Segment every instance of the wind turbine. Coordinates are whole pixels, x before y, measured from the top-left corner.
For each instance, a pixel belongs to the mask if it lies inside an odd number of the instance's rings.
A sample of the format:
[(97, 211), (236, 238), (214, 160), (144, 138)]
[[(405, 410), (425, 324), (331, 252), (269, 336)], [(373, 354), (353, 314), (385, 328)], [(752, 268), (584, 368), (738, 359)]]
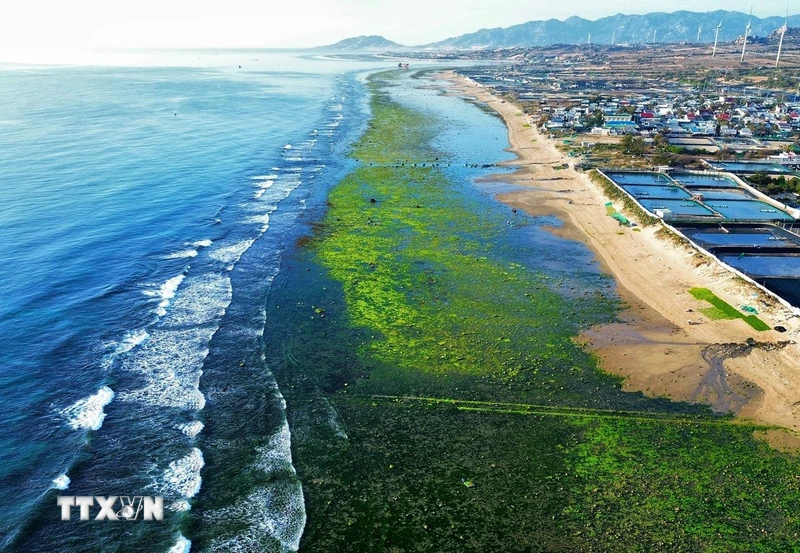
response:
[(716, 53), (719, 33), (722, 27), (722, 19), (716, 28), (714, 44), (712, 52), (712, 58), (714, 58)]
[(788, 28), (788, 4), (787, 6), (786, 17), (784, 25), (781, 29), (781, 33), (776, 61), (775, 67), (778, 68), (779, 66), (782, 51), (782, 47), (784, 39), (784, 36)]
[(750, 14), (750, 18), (746, 27), (745, 32), (742, 51), (740, 62), (743, 62), (744, 60), (746, 49), (747, 42), (751, 28), (752, 6), (751, 7)]
[(696, 43), (699, 43), (700, 41), (700, 36), (703, 28), (702, 24), (698, 29), (696, 41)]

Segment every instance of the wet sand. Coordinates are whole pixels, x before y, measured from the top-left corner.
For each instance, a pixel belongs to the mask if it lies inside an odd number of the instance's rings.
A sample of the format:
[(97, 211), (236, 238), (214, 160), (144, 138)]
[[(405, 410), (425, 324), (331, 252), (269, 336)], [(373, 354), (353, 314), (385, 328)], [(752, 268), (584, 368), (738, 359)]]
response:
[[(499, 201), (533, 215), (555, 215), (565, 223), (551, 232), (586, 243), (594, 251), (605, 271), (615, 277), (620, 295), (626, 305), (619, 322), (589, 329), (578, 340), (599, 357), (604, 370), (625, 377), (625, 389), (681, 400), (706, 402), (718, 410), (763, 423), (800, 431), (800, 346), (796, 343), (800, 334), (800, 319), (792, 311), (695, 250), (656, 235), (661, 226), (626, 228), (607, 215), (602, 190), (584, 173), (554, 167), (571, 161), (530, 123), (519, 107), (501, 99), (465, 78), (449, 71), (439, 76), (454, 83), (453, 92), (485, 103), (501, 115), (509, 130), (510, 149), (519, 159), (508, 163), (519, 168), (515, 173), (497, 178), (528, 189), (498, 196)], [(789, 330), (783, 334), (774, 330), (758, 332), (741, 320), (709, 320), (697, 310), (710, 306), (687, 293), (693, 287), (705, 287), (733, 306), (756, 305), (761, 319), (772, 327), (782, 325)], [(776, 447), (796, 449), (800, 441), (784, 433), (765, 433), (765, 438)], [(755, 344), (747, 345), (747, 339), (755, 340)]]

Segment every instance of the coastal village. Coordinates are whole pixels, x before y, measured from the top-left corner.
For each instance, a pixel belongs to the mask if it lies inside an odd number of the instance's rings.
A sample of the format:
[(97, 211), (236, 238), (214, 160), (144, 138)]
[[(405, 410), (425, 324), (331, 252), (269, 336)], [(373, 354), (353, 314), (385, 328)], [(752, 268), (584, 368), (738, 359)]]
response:
[[(593, 245), (617, 277), (629, 272), (667, 292), (666, 300), (635, 279), (621, 277), (621, 285), (653, 306), (694, 339), (718, 319), (741, 318), (757, 336), (767, 331), (776, 338), (796, 336), (800, 304), (800, 237), (798, 233), (800, 186), (800, 97), (792, 61), (782, 72), (764, 51), (751, 63), (739, 64), (739, 44), (724, 45), (713, 59), (707, 46), (677, 45), (668, 49), (565, 46), (518, 52), (506, 63), (457, 70), (466, 79), (469, 98), (486, 103), (503, 115), (516, 151), (538, 150), (525, 156), (528, 175), (517, 181), (538, 191), (504, 195), (503, 200), (534, 215), (563, 211)], [(624, 359), (608, 351), (632, 351), (628, 343), (599, 349), (637, 389), (662, 389), (674, 397), (688, 397), (653, 377), (642, 378), (642, 364), (655, 352)], [(585, 224), (603, 204), (609, 224)], [(756, 373), (742, 371), (729, 359), (728, 369), (750, 381), (760, 380)], [(669, 295), (683, 296), (689, 287), (699, 304), (680, 300), (672, 306)], [(701, 300), (710, 302), (718, 312), (704, 310)], [(704, 290), (683, 283), (706, 282)], [(620, 338), (605, 336), (601, 339), (614, 343)], [(772, 408), (789, 398), (769, 402)], [(763, 412), (756, 417), (777, 420)]]
[[(678, 45), (659, 54), (654, 48), (640, 48), (637, 54), (614, 48), (566, 47), (560, 50), (529, 52), (504, 66), (483, 66), (460, 72), (479, 88), (484, 88), (520, 107), (526, 125), (552, 141), (568, 161), (562, 167), (592, 173), (592, 178), (603, 183), (608, 198), (621, 200), (641, 219), (661, 219), (676, 235), (712, 256), (743, 277), (770, 290), (777, 299), (796, 311), (800, 306), (797, 282), (800, 245), (797, 224), (800, 219), (800, 145), (800, 82), (792, 90), (787, 86), (792, 70), (780, 71), (778, 58), (771, 70), (764, 68), (768, 52), (756, 64), (736, 65), (737, 48), (735, 44), (706, 55), (705, 63), (686, 64), (685, 59), (702, 58), (704, 46)], [(624, 224), (632, 224), (609, 203), (609, 213)]]

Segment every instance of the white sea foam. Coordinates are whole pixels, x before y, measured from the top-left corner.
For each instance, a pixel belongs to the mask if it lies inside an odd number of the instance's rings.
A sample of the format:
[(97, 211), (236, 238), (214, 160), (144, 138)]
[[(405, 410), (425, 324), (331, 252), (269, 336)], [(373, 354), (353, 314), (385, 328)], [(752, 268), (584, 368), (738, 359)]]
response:
[(143, 329), (138, 329), (140, 330), (131, 331), (125, 334), (123, 338), (114, 350), (114, 354), (120, 354), (129, 352), (137, 346), (141, 344), (149, 338), (149, 333)]
[(269, 181), (278, 178), (278, 175), (274, 174), (271, 174), (267, 175), (255, 176), (251, 177), (251, 180), (258, 181)]
[(258, 469), (270, 474), (285, 471), (295, 474), (295, 470), (292, 464), (291, 447), (291, 434), (288, 424), (285, 419), (279, 430), (275, 432), (263, 446), (256, 448), (257, 458), (254, 466)]
[(211, 245), (213, 243), (211, 239), (204, 239), (195, 242), (191, 245), (197, 248), (203, 247), (207, 247)]
[(161, 326), (165, 327), (199, 325), (206, 324), (222, 316), (232, 300), (232, 289), (229, 277), (217, 274), (204, 274), (188, 278), (179, 292), (173, 300), (168, 316), (163, 318)]
[(204, 426), (203, 422), (197, 421), (176, 426), (183, 434), (190, 438), (194, 438), (203, 430)]
[(260, 224), (260, 232), (265, 232), (269, 228), (270, 214), (268, 213), (264, 213), (257, 215), (253, 215), (246, 218), (244, 222), (250, 224)]
[(104, 356), (101, 363), (104, 369), (109, 369), (113, 366), (114, 360), (118, 355), (126, 353), (130, 351), (145, 341), (149, 337), (149, 333), (143, 329), (127, 332), (119, 342), (111, 342), (108, 346), (108, 355)]
[(184, 273), (171, 278), (156, 288), (154, 285), (149, 285), (150, 287), (143, 292), (147, 296), (155, 298), (160, 300), (156, 309), (156, 313), (160, 316), (164, 316), (166, 313), (166, 309), (181, 283), (185, 277)]
[(286, 150), (292, 149), (292, 145), (290, 144), (286, 144), (284, 147), (285, 151)]
[(232, 299), (232, 289), (229, 277), (217, 274), (203, 274), (187, 278), (173, 299), (169, 310), (151, 331), (149, 337), (143, 345), (121, 360), (121, 369), (141, 374), (144, 381), (143, 387), (119, 393), (119, 400), (129, 402), (138, 402), (150, 405), (193, 410), (204, 409), (206, 399), (199, 389), (199, 381), (202, 374), (202, 365), (208, 353), (208, 344), (218, 327), (212, 324), (224, 314)]
[(193, 448), (189, 454), (177, 460), (170, 462), (168, 468), (164, 471), (162, 480), (157, 486), (164, 495), (170, 497), (177, 497), (179, 501), (185, 499), (194, 497), (199, 492), (202, 482), (200, 472), (204, 465), (204, 459), (201, 450), (197, 448)]
[(109, 387), (104, 386), (94, 394), (78, 401), (71, 406), (60, 411), (61, 415), (66, 419), (69, 426), (76, 430), (84, 429), (89, 430), (97, 430), (101, 427), (106, 415), (103, 410), (106, 405), (111, 402), (115, 394)]
[(275, 180), (265, 180), (257, 182), (257, 186), (259, 187), (254, 194), (254, 198), (257, 199), (261, 198), (268, 189), (273, 186)]
[(190, 258), (198, 256), (198, 251), (194, 249), (186, 249), (169, 254), (163, 257), (163, 259), (171, 259)]
[(294, 478), (275, 481), (270, 485), (256, 490), (232, 505), (207, 514), (206, 518), (212, 521), (235, 520), (246, 522), (247, 526), (242, 532), (231, 538), (216, 538), (209, 545), (208, 550), (212, 552), (230, 552), (257, 553), (264, 550), (264, 537), (268, 536), (281, 543), (281, 552), (294, 552), (298, 550), (306, 519), (302, 489), (299, 482)]
[(53, 480), (53, 488), (57, 490), (65, 490), (68, 488), (71, 481), (69, 477), (65, 474), (61, 474)]
[(183, 499), (166, 503), (165, 508), (170, 511), (178, 513), (182, 512), (186, 512), (191, 510), (191, 505), (188, 500)]
[(232, 265), (236, 263), (244, 252), (251, 246), (255, 239), (246, 239), (241, 241), (221, 243), (217, 249), (211, 251), (209, 255), (213, 259), (227, 265)]
[(186, 538), (181, 534), (179, 533), (176, 543), (169, 549), (168, 553), (190, 553), (191, 547), (191, 541)]
[(145, 379), (145, 384), (142, 388), (117, 394), (119, 401), (138, 402), (150, 405), (200, 410), (205, 407), (205, 398), (199, 390), (199, 381), (202, 374), (202, 364), (208, 353), (208, 343), (217, 328), (200, 327), (185, 329), (153, 329), (150, 338), (144, 345), (122, 360), (121, 369), (138, 373)]

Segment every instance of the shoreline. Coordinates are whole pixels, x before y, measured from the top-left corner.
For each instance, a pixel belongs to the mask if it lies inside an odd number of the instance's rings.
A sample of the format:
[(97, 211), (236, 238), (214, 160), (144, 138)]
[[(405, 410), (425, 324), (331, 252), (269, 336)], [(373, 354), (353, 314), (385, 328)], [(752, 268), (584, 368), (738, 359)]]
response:
[[(517, 229), (510, 209), (469, 181), (486, 173), (460, 161), (490, 162), (506, 144), (507, 129), (460, 99), (429, 91), (417, 93), (419, 82), (400, 72), (369, 80), (371, 123), (350, 154), (360, 162), (330, 189), (321, 219), (309, 222), (309, 238), (287, 253), (285, 268), (267, 300), (263, 360), (278, 381), (291, 431), (293, 465), (302, 484), (307, 517), (300, 550), (310, 552), (387, 548), (411, 552), (520, 550), (586, 551), (735, 549), (743, 544), (783, 549), (796, 541), (796, 521), (788, 519), (773, 528), (774, 513), (791, 512), (798, 490), (797, 459), (768, 448), (763, 439), (770, 433), (791, 439), (789, 432), (713, 414), (703, 403), (678, 403), (621, 390), (622, 379), (598, 369), (598, 359), (575, 340), (581, 329), (611, 321), (618, 310), (609, 277), (600, 277), (594, 269), (571, 275), (563, 262), (573, 255), (595, 266), (590, 254), (580, 243), (551, 239), (543, 229)], [(457, 162), (449, 172), (429, 162), (440, 154)], [(751, 528), (766, 528), (754, 537)]]
[[(795, 368), (800, 349), (796, 341), (800, 333), (800, 321), (786, 308), (774, 301), (769, 307), (758, 302), (759, 316), (772, 327), (781, 324), (789, 330), (783, 334), (773, 330), (757, 333), (742, 320), (709, 320), (697, 311), (709, 306), (689, 295), (689, 288), (708, 288), (732, 305), (751, 304), (759, 288), (738, 280), (734, 274), (689, 247), (672, 243), (655, 235), (660, 226), (624, 228), (606, 214), (604, 204), (608, 200), (587, 175), (570, 169), (552, 169), (570, 159), (556, 149), (553, 141), (541, 135), (535, 127), (528, 125), (518, 106), (505, 101), (451, 70), (439, 76), (454, 84), (452, 91), (476, 98), (497, 112), (507, 125), (510, 150), (518, 159), (502, 163), (518, 168), (512, 175), (501, 175), (496, 178), (527, 189), (498, 195), (497, 200), (534, 216), (554, 215), (564, 222), (561, 228), (549, 230), (560, 236), (583, 242), (594, 252), (604, 271), (615, 278), (619, 294), (626, 306), (620, 317), (620, 322), (589, 328), (577, 340), (599, 358), (602, 369), (625, 378), (624, 389), (658, 397), (707, 403), (746, 419), (796, 430), (800, 429), (800, 375)], [(781, 433), (785, 439), (769, 439), (772, 446), (794, 449), (800, 446), (800, 438)], [(759, 342), (755, 347), (721, 348), (720, 344), (745, 344), (749, 338)]]

